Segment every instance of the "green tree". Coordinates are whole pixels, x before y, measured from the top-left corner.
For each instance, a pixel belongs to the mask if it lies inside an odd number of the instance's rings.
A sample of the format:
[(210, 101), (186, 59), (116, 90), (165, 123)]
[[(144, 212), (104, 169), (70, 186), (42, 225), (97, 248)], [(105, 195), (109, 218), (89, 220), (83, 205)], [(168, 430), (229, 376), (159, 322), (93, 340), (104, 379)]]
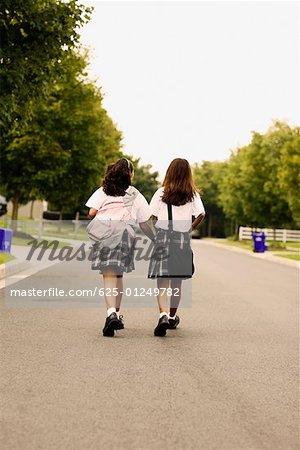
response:
[(227, 162), (222, 179), (220, 181), (219, 198), (220, 204), (224, 212), (226, 217), (232, 221), (234, 225), (235, 233), (237, 233), (238, 225), (247, 223), (247, 218), (244, 212), (243, 203), (247, 188), (241, 169), (245, 155), (247, 151), (247, 147), (243, 147), (232, 152)]
[(78, 4), (77, 0), (64, 1), (60, 0), (2, 0), (0, 4), (0, 28), (1, 38), (0, 61), (0, 83), (1, 91), (0, 108), (1, 112), (0, 127), (0, 132), (2, 139), (8, 134), (25, 126), (28, 119), (37, 100), (48, 93), (54, 80), (64, 72), (63, 60), (77, 45), (79, 38), (79, 28), (89, 20), (91, 9)]
[(285, 144), (292, 139), (292, 129), (287, 125), (276, 121), (264, 136), (254, 132), (246, 154), (245, 165), (241, 168), (247, 188), (245, 193), (244, 202), (244, 212), (250, 223), (256, 226), (268, 226), (273, 228), (282, 227), (288, 227), (292, 225), (292, 218), (287, 199), (286, 193), (281, 189), (279, 181), (279, 171), (281, 164), (281, 153)]
[(293, 139), (285, 143), (282, 149), (279, 171), (279, 180), (280, 186), (286, 196), (287, 201), (292, 214), (292, 216), (296, 226), (300, 227), (300, 194), (299, 196), (300, 188), (300, 127), (293, 129)]
[(84, 204), (90, 193), (100, 182), (105, 170), (106, 164), (120, 154), (120, 147), (121, 135), (103, 108), (101, 92), (93, 83), (87, 81), (84, 75), (87, 62), (86, 55), (71, 54), (64, 62), (65, 75), (55, 83), (46, 101), (41, 101), (35, 110), (25, 135), (13, 138), (11, 144), (6, 148), (4, 161), (5, 167), (5, 190), (7, 197), (13, 201), (13, 219), (17, 218), (18, 204), (27, 203), (30, 199), (45, 199), (52, 203), (61, 211), (74, 211), (82, 209)]
[(140, 165), (140, 158), (136, 159), (132, 159), (132, 157), (129, 157), (133, 163), (134, 167), (134, 174), (133, 185), (144, 195), (148, 202), (150, 201), (153, 195), (158, 188), (159, 184), (158, 178), (159, 174), (157, 171), (152, 171), (152, 165), (150, 164), (144, 165)]
[(4, 189), (7, 200), (13, 200), (13, 206), (12, 219), (17, 220), (18, 208), (20, 204), (25, 204), (31, 200), (43, 198), (41, 191), (45, 185), (50, 186), (58, 176), (63, 176), (65, 166), (70, 156), (59, 144), (54, 141), (32, 133), (27, 135), (13, 139), (6, 151), (6, 167), (5, 172), (6, 176), (4, 184)]
[(39, 126), (47, 129), (49, 133), (62, 148), (69, 152), (70, 157), (66, 162), (64, 173), (58, 175), (50, 189), (45, 185), (41, 192), (45, 199), (56, 205), (59, 210), (72, 211), (80, 210), (94, 188), (99, 185), (104, 174), (106, 165), (120, 155), (121, 135), (103, 107), (101, 91), (92, 83), (86, 82), (71, 71), (63, 82), (57, 85), (49, 100), (37, 114)]
[(225, 217), (219, 197), (220, 195), (220, 184), (225, 172), (226, 166), (226, 162), (214, 161), (203, 161), (201, 165), (197, 164), (193, 168), (193, 172), (196, 185), (200, 190), (206, 212), (206, 222), (207, 226), (206, 233), (209, 236), (225, 236)]
[(227, 217), (234, 217), (238, 224), (256, 227), (289, 227), (294, 224), (288, 202), (287, 192), (280, 185), (280, 174), (282, 170), (284, 150), (293, 139), (294, 132), (286, 123), (275, 122), (273, 126), (263, 135), (254, 131), (250, 144), (233, 152), (230, 157), (225, 175), (222, 181), (220, 198), (222, 206)]

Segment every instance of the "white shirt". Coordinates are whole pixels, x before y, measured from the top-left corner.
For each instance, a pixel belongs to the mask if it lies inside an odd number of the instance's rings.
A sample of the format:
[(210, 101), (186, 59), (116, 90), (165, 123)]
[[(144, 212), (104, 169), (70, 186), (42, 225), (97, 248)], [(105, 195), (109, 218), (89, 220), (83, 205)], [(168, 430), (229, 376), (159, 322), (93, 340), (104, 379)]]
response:
[[(143, 195), (140, 192), (134, 200), (133, 205), (131, 210), (131, 214), (134, 220), (135, 220), (139, 223), (145, 222), (149, 219), (151, 215), (150, 208), (147, 201)], [(95, 191), (88, 200), (85, 205), (89, 208), (93, 208), (99, 210), (104, 203), (108, 200), (112, 199), (114, 201), (123, 200), (123, 196), (108, 196), (104, 191), (102, 187), (101, 187)]]
[[(192, 216), (198, 216), (205, 211), (200, 195), (196, 193), (192, 201), (180, 206), (176, 206), (172, 205), (173, 227), (175, 231), (187, 232), (190, 231), (192, 222)], [(150, 210), (152, 215), (157, 217), (158, 219), (156, 223), (156, 228), (168, 229), (168, 213), (167, 204), (161, 200), (164, 192), (164, 188), (162, 187), (156, 191), (151, 200), (150, 205)]]

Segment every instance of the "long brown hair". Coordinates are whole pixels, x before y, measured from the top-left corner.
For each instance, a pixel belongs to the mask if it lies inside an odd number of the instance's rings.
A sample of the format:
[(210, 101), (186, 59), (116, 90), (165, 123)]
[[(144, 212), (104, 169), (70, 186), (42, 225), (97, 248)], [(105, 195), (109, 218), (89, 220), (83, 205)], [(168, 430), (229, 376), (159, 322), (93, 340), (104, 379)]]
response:
[(173, 204), (171, 205), (178, 206), (183, 205), (193, 200), (197, 190), (194, 184), (191, 168), (187, 160), (180, 158), (175, 158), (171, 163), (168, 168), (163, 182), (164, 192), (162, 199), (163, 202)]
[(131, 162), (125, 158), (121, 158), (116, 163), (108, 165), (107, 171), (102, 184), (103, 189), (106, 194), (112, 196), (124, 196), (126, 190), (131, 184), (131, 175), (133, 172), (133, 166)]

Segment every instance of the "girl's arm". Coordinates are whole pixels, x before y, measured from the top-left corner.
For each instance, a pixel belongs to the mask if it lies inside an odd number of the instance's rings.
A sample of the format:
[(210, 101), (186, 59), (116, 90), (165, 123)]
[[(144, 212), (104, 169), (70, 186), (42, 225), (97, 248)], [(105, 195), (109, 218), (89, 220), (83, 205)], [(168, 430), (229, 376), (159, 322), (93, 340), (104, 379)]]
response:
[(88, 213), (88, 216), (89, 218), (93, 218), (96, 214), (97, 213), (97, 209), (91, 208), (90, 209)]
[(148, 238), (150, 238), (151, 241), (154, 241), (155, 239), (155, 232), (152, 225), (151, 220), (145, 222), (139, 223), (139, 225), (141, 229)]
[(150, 217), (150, 221), (151, 219), (153, 223), (153, 225), (155, 225), (158, 219), (158, 217), (153, 215)]
[(199, 224), (203, 221), (205, 217), (205, 213), (203, 211), (192, 223), (192, 230), (195, 230)]

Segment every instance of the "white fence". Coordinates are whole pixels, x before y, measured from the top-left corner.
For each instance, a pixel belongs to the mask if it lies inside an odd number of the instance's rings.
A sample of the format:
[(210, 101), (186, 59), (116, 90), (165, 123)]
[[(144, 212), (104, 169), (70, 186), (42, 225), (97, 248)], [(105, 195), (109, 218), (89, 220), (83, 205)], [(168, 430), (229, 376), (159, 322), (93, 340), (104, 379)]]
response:
[[(252, 239), (252, 232), (264, 232), (268, 240), (274, 240), (274, 229), (264, 228), (239, 227), (239, 240), (243, 240)], [(295, 242), (300, 242), (300, 230), (280, 229), (275, 229), (275, 241), (288, 242), (286, 241)]]
[[(39, 238), (48, 233), (53, 233), (58, 236), (67, 233), (72, 238), (76, 238), (81, 227), (86, 227), (90, 220), (77, 220), (79, 219), (71, 220), (62, 220), (35, 219), (31, 220), (17, 220), (15, 224), (15, 229), (18, 231), (30, 234), (33, 236), (38, 236)], [(12, 222), (11, 218), (4, 217), (3, 222), (3, 227), (10, 229), (12, 228)]]

